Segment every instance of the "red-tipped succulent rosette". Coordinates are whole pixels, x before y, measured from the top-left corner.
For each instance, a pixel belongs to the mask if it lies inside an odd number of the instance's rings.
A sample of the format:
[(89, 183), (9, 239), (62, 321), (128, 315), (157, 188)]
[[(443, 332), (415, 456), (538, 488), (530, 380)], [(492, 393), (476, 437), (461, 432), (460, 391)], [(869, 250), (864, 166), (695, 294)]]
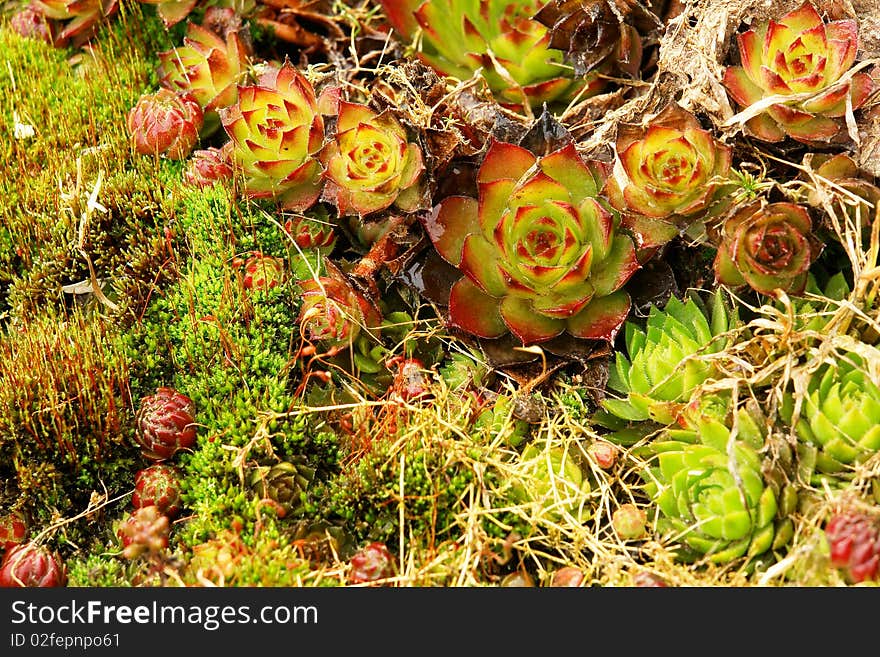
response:
[(613, 206), (623, 213), (623, 223), (636, 235), (640, 248), (647, 249), (659, 246), (671, 239), (708, 211), (718, 199), (719, 187), (729, 180), (732, 155), (732, 149), (715, 138), (710, 131), (703, 129), (695, 116), (674, 102), (669, 104), (645, 125), (621, 125), (616, 142), (618, 160), (614, 174), (608, 180), (604, 190)]
[(135, 488), (132, 497), (132, 505), (137, 509), (148, 506), (156, 506), (160, 513), (172, 518), (178, 515), (182, 506), (181, 472), (175, 467), (161, 462), (140, 470), (136, 473)]
[(142, 454), (151, 461), (159, 462), (171, 459), (179, 450), (192, 448), (196, 443), (197, 437), (194, 402), (187, 396), (172, 388), (158, 387), (155, 392), (142, 398), (136, 415), (136, 426), (135, 439), (141, 449)]
[(336, 242), (337, 237), (334, 223), (330, 222), (328, 218), (313, 217), (300, 214), (297, 214), (286, 219), (283, 225), (283, 230), (296, 245), (299, 249), (318, 249), (328, 252), (332, 249)]
[(61, 22), (61, 28), (56, 38), (55, 45), (64, 45), (71, 40), (76, 43), (84, 42), (91, 38), (102, 20), (115, 14), (118, 9), (118, 0), (33, 0), (32, 6), (48, 18)]
[(287, 60), (280, 68), (272, 68), (259, 77), (257, 85), (239, 86), (237, 103), (219, 110), (222, 125), (233, 143), (233, 156), (244, 177), (245, 193), (252, 198), (276, 198), (285, 209), (302, 211), (314, 204), (320, 195), (322, 167), (317, 157), (324, 141), (324, 125), (312, 84)]
[(802, 295), (806, 285), (810, 266), (822, 251), (824, 244), (813, 234), (811, 218), (804, 207), (793, 203), (783, 202), (766, 204), (762, 201), (756, 201), (736, 211), (725, 221), (714, 265), (718, 282), (733, 287), (747, 285), (757, 292), (775, 297), (777, 288), (791, 295)]
[(229, 31), (224, 38), (211, 30), (190, 21), (181, 46), (159, 53), (160, 64), (159, 71), (161, 86), (175, 91), (189, 93), (196, 99), (207, 114), (236, 102), (238, 92), (237, 85), (243, 81), (247, 68), (248, 51), (237, 31)]
[(577, 97), (582, 99), (599, 93), (608, 83), (594, 71), (582, 76), (575, 76), (571, 68), (565, 65), (563, 51), (550, 47), (551, 37), (546, 27), (533, 18), (543, 3), (532, 0), (381, 0), (384, 12), (399, 37), (408, 42), (420, 33), (418, 56), (442, 75), (469, 81), (479, 71), (499, 103), (517, 111), (526, 105), (539, 109), (543, 103), (567, 103)]
[(287, 267), (284, 259), (278, 257), (266, 255), (260, 252), (253, 252), (241, 263), (243, 274), (242, 282), (245, 289), (254, 291), (271, 289), (283, 283), (287, 275)]
[(373, 303), (353, 287), (343, 272), (327, 261), (327, 275), (299, 281), (302, 302), (297, 319), (303, 338), (309, 341), (337, 351), (348, 348), (364, 329), (377, 330), (382, 320), (381, 313)]
[(748, 108), (771, 97), (779, 97), (779, 101), (768, 105), (765, 109), (746, 121), (746, 127), (756, 137), (767, 142), (778, 142), (789, 136), (796, 140), (809, 144), (835, 141), (846, 133), (845, 116), (848, 108), (859, 109), (879, 86), (866, 72), (849, 73), (856, 59), (859, 42), (857, 21), (850, 19), (825, 22), (811, 2), (807, 2), (779, 19), (764, 22), (737, 36), (742, 66), (729, 66), (723, 74), (723, 83), (736, 102), (743, 108)]
[(425, 221), (426, 231), (440, 255), (465, 275), (452, 286), (449, 302), (449, 324), (478, 337), (492, 339), (511, 333), (525, 344), (544, 342), (566, 331), (577, 338), (612, 340), (630, 310), (630, 299), (622, 287), (639, 267), (632, 238), (618, 230), (619, 216), (598, 197), (607, 173), (602, 163), (585, 163), (572, 143), (540, 158), (520, 146), (493, 140), (477, 175), (479, 198), (448, 196)]
[(232, 153), (232, 142), (226, 142), (221, 148), (210, 147), (193, 151), (188, 161), (183, 176), (186, 183), (194, 187), (209, 187), (218, 182), (231, 180), (233, 176)]
[(11, 588), (64, 587), (67, 582), (67, 573), (65, 565), (57, 555), (45, 546), (30, 541), (13, 546), (8, 550), (0, 563), (0, 587)]
[(417, 208), (420, 198), (419, 181), (424, 170), (422, 154), (418, 145), (409, 141), (407, 134), (396, 118), (387, 111), (378, 114), (365, 105), (339, 101), (335, 138), (325, 146), (321, 158), (326, 169), (325, 176), (332, 183), (333, 193), (340, 216), (355, 214), (363, 216), (384, 210), (393, 204), (405, 212)]
[(154, 93), (143, 94), (127, 115), (127, 125), (135, 152), (144, 155), (163, 155), (168, 158), (178, 160), (186, 158), (192, 151), (199, 139), (199, 132), (203, 124), (203, 111), (194, 98), (187, 94), (179, 94), (165, 88), (161, 88)]

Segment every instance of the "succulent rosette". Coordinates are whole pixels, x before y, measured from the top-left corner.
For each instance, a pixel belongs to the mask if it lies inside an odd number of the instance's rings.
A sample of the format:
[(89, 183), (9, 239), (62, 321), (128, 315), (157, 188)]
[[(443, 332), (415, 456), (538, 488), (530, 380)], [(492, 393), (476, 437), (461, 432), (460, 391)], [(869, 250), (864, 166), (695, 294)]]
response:
[(440, 255), (465, 275), (452, 286), (449, 302), (450, 324), (481, 338), (498, 338), (510, 332), (525, 344), (543, 342), (566, 331), (577, 338), (612, 340), (630, 310), (630, 299), (622, 287), (639, 267), (631, 237), (618, 231), (619, 217), (598, 198), (606, 172), (601, 164), (583, 162), (572, 143), (540, 158), (525, 149), (509, 143), (493, 141), (477, 175), (479, 199), (454, 195), (445, 199), (425, 221), (426, 230)]
[(730, 178), (732, 149), (714, 137), (710, 131), (702, 129), (697, 118), (674, 102), (668, 105), (644, 127), (625, 124), (620, 127), (616, 143), (618, 163), (615, 175), (608, 179), (605, 192), (614, 207), (624, 213), (624, 223), (637, 235), (640, 248), (647, 249), (659, 246), (674, 237), (718, 201), (718, 191)]
[(830, 552), (830, 564), (841, 573), (849, 585), (880, 580), (880, 516), (855, 507), (841, 509), (829, 519), (824, 529)]
[(419, 180), (424, 170), (421, 148), (409, 141), (405, 130), (393, 115), (386, 111), (378, 114), (365, 105), (339, 101), (335, 138), (324, 147), (321, 158), (326, 169), (325, 175), (333, 184), (336, 206), (341, 216), (355, 213), (361, 216), (382, 211), (393, 204), (405, 211), (416, 209), (420, 199)]
[(793, 203), (781, 202), (767, 204), (762, 201), (756, 201), (737, 210), (724, 223), (714, 265), (718, 282), (730, 286), (748, 285), (757, 292), (774, 297), (778, 288), (794, 296), (802, 294), (806, 286), (810, 266), (824, 248), (824, 243), (812, 233), (812, 221), (805, 207)]
[(303, 508), (302, 495), (307, 489), (314, 477), (316, 470), (309, 465), (306, 458), (300, 456), (268, 466), (258, 466), (250, 474), (248, 481), (250, 488), (262, 498), (270, 499), (279, 505), (279, 515), (284, 516), (297, 512)]
[(832, 141), (846, 131), (844, 117), (849, 106), (854, 110), (862, 106), (877, 88), (877, 83), (866, 73), (848, 74), (855, 61), (859, 46), (858, 23), (851, 19), (825, 22), (811, 3), (807, 2), (779, 19), (764, 22), (737, 36), (742, 65), (725, 68), (723, 83), (736, 102), (745, 109), (772, 97), (779, 100), (748, 120), (745, 125), (753, 135), (764, 141), (777, 142), (788, 136), (808, 144)]
[(536, 516), (540, 515), (551, 521), (557, 521), (565, 515), (570, 515), (579, 522), (586, 522), (592, 515), (592, 506), (589, 500), (591, 484), (573, 455), (562, 445), (549, 445), (536, 442), (531, 442), (522, 450), (516, 472), (511, 475), (511, 498), (518, 503), (532, 506)]
[(158, 387), (155, 392), (142, 398), (136, 415), (136, 426), (135, 439), (141, 449), (142, 454), (151, 461), (160, 462), (172, 458), (178, 450), (192, 448), (197, 440), (194, 402), (187, 396), (172, 388)]
[(0, 587), (11, 588), (62, 587), (67, 584), (67, 572), (65, 564), (58, 555), (45, 546), (29, 541), (11, 547), (5, 554), (0, 565)]
[(117, 534), (123, 546), (122, 555), (127, 559), (135, 559), (145, 554), (150, 555), (156, 554), (168, 547), (171, 527), (169, 517), (161, 512), (156, 505), (138, 507), (132, 512), (126, 515), (117, 528)]
[(348, 579), (349, 584), (363, 584), (394, 577), (397, 571), (395, 558), (384, 543), (372, 542), (365, 546), (352, 556), (349, 562), (350, 568)]
[(143, 94), (127, 115), (127, 125), (135, 151), (144, 155), (163, 155), (168, 158), (178, 160), (186, 158), (192, 151), (199, 139), (199, 133), (203, 124), (203, 111), (192, 95), (179, 94), (167, 89), (162, 88), (154, 93)]
[(736, 318), (728, 311), (719, 290), (712, 295), (710, 308), (703, 310), (695, 298), (688, 298), (683, 301), (673, 295), (662, 310), (652, 304), (644, 327), (633, 321), (627, 321), (624, 329), (626, 354), (622, 350), (616, 351), (614, 366), (609, 369), (608, 388), (624, 395), (624, 399), (607, 396), (602, 402), (603, 410), (626, 421), (652, 421), (664, 424), (674, 423), (689, 401), (695, 389), (718, 373), (712, 362), (700, 357), (720, 352), (727, 342), (718, 337), (729, 329)]
[(212, 30), (189, 21), (182, 45), (159, 54), (160, 65), (159, 72), (161, 86), (172, 90), (192, 94), (207, 115), (236, 102), (238, 93), (238, 84), (243, 81), (247, 68), (248, 51), (237, 31), (231, 30), (223, 38)]
[(542, 3), (532, 0), (380, 0), (386, 15), (399, 37), (409, 42), (420, 32), (418, 56), (442, 75), (468, 80), (479, 70), (497, 100), (502, 104), (517, 109), (525, 105), (538, 108), (544, 103), (567, 103), (580, 93), (582, 98), (601, 92), (606, 82), (593, 72), (577, 77), (564, 63), (564, 51), (550, 47), (550, 35), (546, 27), (533, 18)]
[(231, 180), (233, 176), (232, 153), (232, 142), (226, 142), (221, 148), (209, 147), (205, 149), (198, 149), (193, 151), (183, 174), (185, 182), (194, 187), (209, 187), (220, 181)]
[(243, 271), (242, 283), (245, 289), (254, 291), (271, 289), (283, 283), (287, 275), (287, 267), (284, 259), (278, 257), (266, 255), (260, 252), (252, 252), (241, 264)]
[(245, 191), (252, 198), (264, 198), (275, 197), (286, 209), (302, 211), (313, 205), (320, 195), (322, 167), (316, 156), (323, 145), (324, 121), (318, 109), (314, 89), (310, 83), (290, 62), (286, 61), (280, 68), (271, 68), (260, 77), (256, 85), (238, 86), (238, 102), (219, 110), (222, 125), (232, 141), (234, 162), (243, 172)]
[(76, 41), (87, 40), (92, 36), (102, 20), (114, 14), (118, 8), (118, 0), (32, 0), (32, 6), (48, 18), (63, 22), (63, 26), (57, 37), (57, 43), (64, 43), (71, 39)]
[(658, 531), (665, 537), (682, 545), (678, 556), (683, 562), (704, 558), (713, 563), (727, 563), (741, 557), (751, 558), (781, 547), (792, 537), (792, 520), (785, 515), (779, 492), (763, 478), (761, 451), (765, 441), (760, 424), (751, 414), (741, 409), (738, 413), (737, 432), (733, 437), (728, 426), (715, 418), (702, 418), (689, 429), (668, 429), (661, 438), (646, 447), (653, 454), (651, 466), (642, 474), (646, 491), (656, 505)]
[[(550, 35), (550, 47), (566, 51), (566, 60), (572, 64), (576, 76), (597, 70), (614, 75), (623, 74), (633, 78), (638, 76), (643, 54), (643, 46), (639, 28), (645, 32), (651, 31), (659, 20), (643, 5), (635, 3), (615, 3), (611, 0), (602, 0), (586, 3), (582, 0), (550, 0), (534, 15), (534, 19), (548, 28)], [(620, 19), (623, 12), (626, 22)]]
[[(876, 374), (872, 375), (863, 356), (855, 353), (844, 353), (832, 363), (827, 363), (811, 376), (798, 415), (794, 416), (794, 398), (788, 394), (783, 400), (782, 415), (794, 428), (800, 447), (801, 462), (805, 472), (817, 483), (823, 479), (845, 481), (853, 474), (855, 467), (877, 453), (880, 448), (880, 383)], [(873, 354), (874, 358), (880, 358), (880, 352), (866, 346)]]
[(286, 219), (283, 225), (283, 230), (295, 243), (301, 249), (318, 249), (328, 253), (333, 247), (337, 239), (335, 224), (331, 222), (327, 216), (309, 216), (298, 214)]
[(334, 267), (328, 266), (328, 275), (299, 281), (302, 302), (298, 316), (298, 322), (303, 337), (309, 341), (319, 343), (330, 349), (340, 350), (350, 347), (363, 329), (377, 329), (381, 323), (382, 317), (376, 306), (363, 295), (354, 289), (343, 273)]
[(132, 504), (135, 509), (150, 506), (156, 506), (159, 512), (172, 518), (179, 514), (182, 504), (181, 472), (173, 466), (162, 463), (157, 463), (141, 470), (136, 473), (134, 491), (132, 497)]

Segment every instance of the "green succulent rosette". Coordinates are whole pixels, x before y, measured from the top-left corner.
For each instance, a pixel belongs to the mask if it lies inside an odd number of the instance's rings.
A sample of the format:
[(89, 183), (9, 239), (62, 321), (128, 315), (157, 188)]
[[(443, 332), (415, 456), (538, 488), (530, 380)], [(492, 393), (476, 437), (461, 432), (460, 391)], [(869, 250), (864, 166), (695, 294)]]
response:
[(340, 216), (355, 214), (362, 216), (384, 210), (393, 204), (404, 211), (415, 210), (420, 200), (419, 181), (424, 170), (421, 148), (409, 141), (406, 132), (397, 120), (388, 111), (378, 114), (365, 105), (339, 101), (335, 139), (324, 147), (321, 157), (326, 169), (325, 176), (332, 184), (333, 190), (330, 195), (334, 197)]
[(443, 200), (433, 213), (423, 219), (426, 231), (440, 255), (464, 274), (452, 287), (449, 299), (449, 323), (475, 336), (491, 339), (511, 333), (526, 345), (545, 341), (566, 332), (577, 338), (612, 340), (630, 310), (630, 299), (622, 287), (639, 267), (632, 238), (618, 230), (619, 216), (598, 197), (606, 172), (600, 164), (583, 162), (572, 143), (540, 158), (520, 146), (493, 140), (477, 175), (479, 199), (454, 195)]
[(650, 253), (678, 235), (711, 209), (717, 213), (720, 194), (730, 180), (732, 149), (715, 138), (710, 131), (702, 129), (698, 119), (673, 101), (648, 122), (647, 126), (623, 124), (619, 129), (616, 145), (619, 163), (613, 176), (608, 178), (605, 191), (612, 205), (623, 213), (624, 224), (636, 234), (638, 246)]
[(764, 141), (777, 142), (788, 136), (807, 144), (828, 143), (846, 135), (845, 112), (860, 108), (879, 86), (868, 73), (848, 74), (855, 61), (859, 45), (858, 24), (856, 20), (848, 19), (826, 22), (810, 2), (805, 3), (777, 20), (766, 21), (736, 36), (742, 65), (725, 68), (723, 84), (736, 102), (745, 109), (770, 98), (779, 99), (747, 120), (746, 126), (751, 134)]
[(313, 205), (320, 195), (322, 167), (317, 157), (324, 141), (324, 124), (311, 83), (287, 60), (280, 68), (273, 68), (261, 75), (257, 85), (238, 86), (238, 101), (218, 111), (224, 129), (233, 143), (233, 160), (243, 174), (245, 193), (252, 198), (275, 198), (285, 210), (304, 211)]
[(791, 537), (791, 519), (781, 515), (777, 488), (765, 482), (761, 452), (766, 432), (750, 413), (739, 410), (736, 435), (723, 422), (708, 416), (700, 417), (686, 429), (667, 429), (662, 438), (644, 448), (652, 455), (652, 464), (643, 475), (645, 490), (656, 506), (658, 531), (664, 538), (682, 545), (677, 558), (687, 562), (704, 558), (713, 563), (727, 563), (742, 557), (753, 558), (783, 546)]
[(616, 352), (614, 366), (609, 369), (608, 388), (625, 396), (622, 398), (606, 397), (602, 403), (603, 412), (595, 418), (601, 424), (617, 426), (608, 415), (630, 422), (652, 421), (663, 424), (674, 423), (691, 398), (696, 387), (717, 375), (715, 365), (699, 356), (720, 352), (725, 347), (726, 341), (717, 337), (730, 329), (736, 320), (736, 315), (729, 310), (719, 289), (711, 295), (709, 308), (704, 309), (696, 298), (691, 297), (681, 300), (672, 296), (661, 311), (657, 306), (652, 306), (644, 327), (633, 321), (628, 321), (624, 327), (626, 354), (621, 351)]
[[(814, 485), (824, 480), (846, 482), (853, 474), (857, 466), (878, 452), (880, 448), (880, 383), (876, 371), (871, 372), (864, 357), (853, 352), (845, 352), (833, 361), (825, 364), (810, 377), (798, 414), (794, 414), (795, 400), (792, 394), (786, 395), (781, 411), (783, 418), (793, 426), (798, 442), (802, 470)], [(880, 351), (866, 346), (876, 357), (880, 360)]]
[(298, 513), (303, 507), (302, 497), (315, 475), (316, 469), (309, 466), (305, 457), (294, 457), (289, 460), (276, 463), (270, 466), (266, 465), (255, 467), (248, 476), (248, 484), (251, 490), (260, 497), (270, 499), (279, 505), (280, 515), (285, 516)]
[(515, 110), (527, 106), (539, 109), (543, 104), (566, 103), (578, 96), (585, 98), (599, 93), (607, 84), (595, 71), (576, 77), (570, 67), (564, 63), (565, 52), (550, 47), (551, 36), (545, 26), (533, 18), (543, 3), (532, 0), (379, 0), (390, 23), (402, 40), (413, 41), (419, 33), (418, 56), (442, 75), (468, 80), (479, 70), (498, 102)]
[(586, 522), (593, 515), (589, 498), (592, 488), (590, 482), (572, 454), (563, 445), (549, 445), (541, 441), (530, 442), (523, 450), (511, 480), (510, 496), (516, 503), (530, 506), (534, 516), (556, 523), (566, 515), (572, 516), (580, 523)]

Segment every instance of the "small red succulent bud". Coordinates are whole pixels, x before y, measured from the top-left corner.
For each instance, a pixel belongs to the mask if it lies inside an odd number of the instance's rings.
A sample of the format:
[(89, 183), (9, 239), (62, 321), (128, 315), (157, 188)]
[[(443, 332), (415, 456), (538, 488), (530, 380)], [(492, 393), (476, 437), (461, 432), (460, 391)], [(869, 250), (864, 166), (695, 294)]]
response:
[(193, 151), (184, 173), (184, 179), (187, 184), (196, 187), (209, 187), (219, 181), (231, 179), (233, 175), (233, 169), (231, 157), (231, 142), (227, 142), (220, 148), (212, 147)]
[(59, 557), (44, 546), (31, 542), (27, 542), (13, 547), (8, 551), (0, 564), (0, 587), (58, 587), (65, 586), (67, 579), (66, 569)]
[(595, 462), (598, 467), (604, 470), (610, 470), (617, 462), (619, 454), (619, 450), (616, 446), (609, 442), (600, 440), (592, 443), (587, 447), (587, 452)]
[(662, 578), (652, 573), (645, 571), (637, 572), (633, 577), (633, 582), (636, 587), (669, 587), (668, 583)]
[(7, 550), (19, 544), (23, 543), (27, 533), (27, 525), (23, 517), (16, 513), (9, 513), (0, 517), (0, 550)]
[(580, 587), (584, 585), (585, 576), (581, 569), (571, 566), (566, 566), (555, 571), (552, 577), (550, 587)]
[(55, 30), (53, 24), (43, 13), (32, 7), (26, 7), (16, 13), (10, 18), (9, 25), (11, 29), (22, 37), (38, 39), (50, 44), (54, 44), (55, 36), (54, 34)]
[(159, 387), (153, 395), (148, 395), (142, 399), (136, 418), (136, 439), (144, 456), (153, 461), (164, 461), (172, 458), (178, 450), (190, 448), (195, 445), (197, 437), (194, 415), (194, 403), (189, 397), (171, 388)]
[(373, 582), (395, 576), (396, 568), (394, 557), (383, 543), (373, 542), (364, 547), (350, 559), (351, 570), (348, 578), (350, 583), (355, 584)]
[(155, 464), (137, 472), (135, 482), (135, 488), (132, 498), (132, 503), (135, 508), (140, 508), (148, 506), (155, 506), (164, 514), (170, 517), (174, 517), (179, 513), (181, 506), (181, 490), (180, 473), (178, 469), (172, 466), (164, 464)]
[(328, 250), (335, 244), (336, 236), (333, 225), (328, 222), (324, 222), (302, 215), (297, 215), (286, 220), (284, 224), (284, 230), (295, 242), (302, 249), (324, 249)]
[(169, 546), (170, 522), (168, 516), (163, 514), (156, 505), (140, 507), (125, 518), (116, 532), (123, 544), (123, 556), (127, 559), (134, 559), (144, 554), (156, 554)]
[(127, 126), (136, 152), (145, 155), (164, 155), (170, 159), (180, 160), (188, 156), (197, 142), (204, 120), (202, 108), (192, 95), (184, 93), (179, 94), (163, 88), (156, 92), (142, 95), (127, 116)]
[(877, 580), (880, 573), (880, 518), (853, 510), (838, 513), (829, 520), (825, 528), (825, 534), (830, 545), (832, 566), (841, 570), (850, 583)]
[(612, 517), (612, 526), (619, 537), (623, 540), (640, 539), (646, 535), (646, 529), (647, 515), (645, 511), (634, 504), (628, 503), (622, 505), (613, 512)]

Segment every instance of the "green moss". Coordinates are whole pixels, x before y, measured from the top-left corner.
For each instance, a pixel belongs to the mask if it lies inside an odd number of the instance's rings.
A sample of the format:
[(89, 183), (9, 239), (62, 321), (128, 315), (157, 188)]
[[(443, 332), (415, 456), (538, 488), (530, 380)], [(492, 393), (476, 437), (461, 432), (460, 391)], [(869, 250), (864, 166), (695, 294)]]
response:
[(128, 404), (128, 370), (113, 328), (99, 321), (89, 321), (77, 312), (66, 318), (49, 315), (33, 320), (24, 331), (8, 329), (0, 343), (0, 415), (0, 462), (10, 465), (25, 507), (38, 517), (49, 519), (57, 512), (86, 506), (93, 491), (118, 490), (135, 464), (129, 431), (131, 410)]
[(101, 175), (104, 183), (97, 201), (111, 209), (105, 216), (97, 211), (85, 235), (89, 253), (95, 259), (99, 277), (116, 281), (120, 272), (106, 269), (105, 259), (127, 262), (135, 256), (106, 224), (112, 221), (117, 231), (139, 236), (143, 210), (137, 194), (126, 194), (138, 188), (146, 193), (156, 187), (156, 163), (133, 159), (124, 118), (142, 92), (155, 85), (156, 52), (163, 46), (170, 46), (167, 33), (152, 19), (146, 19), (137, 3), (124, 4), (108, 30), (100, 32), (91, 51), (77, 52), (54, 48), (38, 40), (22, 38), (0, 23), (0, 53), (5, 64), (0, 73), (0, 88), (11, 90), (0, 101), (0, 192), (5, 202), (0, 205), (0, 308), (11, 307), (15, 313), (28, 312), (47, 300), (62, 301), (60, 286), (82, 280), (87, 264), (77, 249), (79, 225), (89, 196)]

